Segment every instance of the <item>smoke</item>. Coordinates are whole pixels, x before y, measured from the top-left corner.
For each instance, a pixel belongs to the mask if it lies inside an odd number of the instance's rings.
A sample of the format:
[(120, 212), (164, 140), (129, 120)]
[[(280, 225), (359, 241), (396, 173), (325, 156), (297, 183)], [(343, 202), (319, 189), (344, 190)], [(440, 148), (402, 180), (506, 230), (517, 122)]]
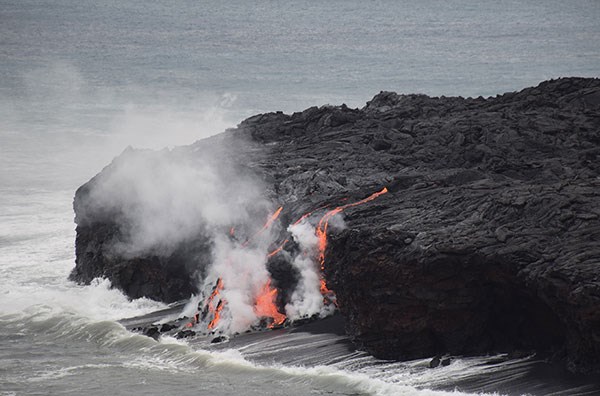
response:
[[(201, 295), (193, 298), (193, 304), (204, 305), (219, 278), (223, 286), (214, 302), (215, 307), (222, 299), (224, 307), (216, 330), (229, 334), (243, 331), (258, 323), (262, 317), (255, 303), (271, 279), (267, 264), (269, 250), (279, 234), (280, 228), (273, 215), (279, 213), (265, 196), (267, 190), (260, 180), (248, 172), (242, 171), (238, 164), (242, 159), (228, 160), (234, 156), (229, 150), (230, 141), (224, 142), (215, 140), (208, 150), (197, 145), (178, 149), (157, 151), (128, 149), (91, 182), (91, 188), (78, 214), (82, 217), (107, 215), (111, 219), (118, 219), (122, 234), (112, 247), (113, 254), (126, 257), (138, 257), (150, 254), (168, 256), (181, 246), (193, 245), (202, 239), (210, 241), (206, 248), (210, 262), (205, 263), (204, 277), (199, 279)], [(189, 305), (184, 311), (189, 315), (191, 311)]]
[(320, 312), (323, 307), (323, 298), (319, 289), (319, 280), (320, 274), (318, 266), (315, 259), (318, 245), (318, 240), (312, 226), (305, 221), (299, 224), (290, 226), (288, 230), (300, 248), (300, 252), (293, 258), (292, 263), (299, 273), (299, 278), (297, 286), (292, 295), (291, 302), (286, 305), (286, 314), (292, 319), (296, 319), (306, 316), (311, 316)]
[[(234, 154), (221, 146), (220, 154), (194, 152), (194, 148), (174, 148), (218, 133), (233, 125), (241, 116), (240, 110), (236, 110), (236, 94), (224, 92), (199, 92), (191, 96), (187, 93), (160, 91), (150, 86), (142, 87), (131, 85), (111, 86), (65, 61), (50, 61), (44, 66), (24, 71), (10, 82), (21, 95), (0, 100), (0, 126), (5, 135), (0, 162), (7, 171), (6, 184), (23, 182), (72, 190), (87, 180), (127, 146), (137, 147), (121, 153), (97, 178), (78, 216), (85, 217), (88, 210), (118, 216), (123, 233), (113, 241), (112, 254), (133, 257), (154, 254), (168, 256), (180, 246), (193, 244), (200, 240), (210, 241), (209, 267), (200, 281), (203, 294), (194, 298), (195, 307), (209, 294), (217, 279), (221, 278), (225, 286), (220, 297), (227, 301), (220, 329), (226, 332), (243, 331), (260, 320), (255, 304), (271, 277), (266, 267), (268, 255), (281, 234), (277, 222), (245, 245), (246, 240), (261, 228), (275, 207), (264, 195), (267, 190), (260, 180), (239, 169), (231, 160)], [(292, 319), (323, 313), (323, 302), (319, 292), (319, 269), (314, 257), (315, 243), (297, 234), (296, 238), (304, 253), (290, 259), (300, 275), (297, 289), (287, 310)], [(236, 231), (233, 237), (228, 232), (233, 226)], [(9, 178), (10, 174), (19, 174), (18, 178)], [(306, 225), (307, 236), (310, 226)]]
[[(202, 277), (198, 279), (200, 294), (193, 297), (182, 314), (193, 317), (196, 312), (204, 313), (197, 329), (216, 331), (227, 334), (239, 333), (258, 325), (268, 316), (272, 322), (277, 321), (276, 290), (267, 267), (270, 254), (280, 242), (283, 229), (278, 217), (281, 212), (266, 196), (267, 189), (258, 177), (240, 168), (243, 159), (235, 156), (235, 145), (245, 143), (222, 138), (192, 146), (158, 151), (128, 149), (92, 181), (85, 205), (78, 215), (87, 216), (86, 209), (95, 211), (91, 216), (104, 213), (112, 219), (118, 219), (123, 233), (112, 247), (115, 254), (127, 257), (137, 257), (152, 254), (167, 256), (183, 245), (187, 246), (197, 244), (200, 238), (211, 242), (206, 245), (207, 257)], [(335, 307), (324, 285), (320, 265), (320, 241), (313, 224), (318, 222), (317, 216), (309, 217), (286, 228), (298, 249), (282, 254), (297, 272), (297, 284), (285, 306), (285, 314), (292, 320), (314, 317), (323, 317), (333, 313)], [(345, 227), (341, 216), (331, 214), (340, 212), (337, 208), (325, 214), (321, 213), (327, 220), (329, 231)]]
[(121, 228), (126, 232), (125, 238), (115, 245), (116, 254), (137, 255), (150, 252), (159, 252), (163, 255), (168, 255), (181, 243), (199, 234), (212, 234), (217, 235), (235, 225), (251, 223), (255, 212), (265, 212), (269, 204), (262, 195), (264, 190), (256, 179), (240, 175), (232, 164), (204, 155), (193, 156), (191, 152), (165, 149), (158, 151), (128, 149), (118, 157), (94, 180), (92, 188), (86, 200), (86, 206), (99, 213), (118, 214)]
[(213, 279), (220, 277), (225, 285), (221, 293), (223, 299), (227, 304), (221, 321), (218, 325), (219, 330), (229, 334), (244, 331), (257, 324), (260, 319), (255, 308), (256, 301), (263, 287), (270, 280), (270, 275), (266, 267), (267, 246), (263, 243), (269, 239), (267, 237), (259, 238), (263, 241), (254, 248), (244, 248), (240, 244), (221, 237), (215, 242), (215, 250), (214, 261), (210, 269), (205, 286), (209, 286), (214, 283)]
[[(219, 133), (237, 123), (244, 113), (237, 107), (237, 96), (229, 92), (195, 91), (174, 86), (169, 91), (153, 85), (116, 84), (111, 80), (103, 79), (68, 62), (60, 60), (48, 60), (43, 66), (27, 68), (11, 75), (9, 85), (15, 94), (0, 98), (0, 133), (2, 140), (0, 147), (0, 164), (5, 171), (0, 180), (5, 185), (32, 185), (43, 187), (74, 189), (91, 177), (127, 146), (152, 149), (182, 145)], [(18, 173), (20, 177), (9, 177)]]
[[(335, 306), (331, 304), (326, 304), (321, 289), (321, 273), (320, 266), (317, 260), (319, 240), (315, 232), (315, 227), (305, 220), (299, 223), (291, 225), (288, 229), (294, 240), (300, 248), (300, 252), (292, 259), (292, 265), (298, 270), (299, 276), (298, 284), (292, 295), (291, 300), (285, 307), (286, 313), (289, 318), (293, 320), (315, 316), (324, 317), (333, 313)], [(340, 216), (335, 216), (335, 228), (341, 228), (344, 226)]]
[(139, 148), (159, 149), (165, 147), (172, 147), (190, 144), (199, 139), (219, 133), (232, 126), (233, 122), (228, 120), (228, 110), (236, 100), (234, 95), (226, 93), (221, 96), (211, 95), (182, 106), (167, 99), (157, 103), (128, 103), (123, 105), (119, 113), (112, 118), (108, 127), (110, 137), (107, 143), (109, 147), (120, 148), (132, 145)]
[[(0, 102), (1, 126), (7, 132), (7, 148), (2, 164), (41, 185), (62, 183), (63, 188), (73, 189), (88, 179), (126, 146), (131, 146), (114, 159), (94, 180), (82, 206), (77, 211), (81, 220), (103, 214), (119, 220), (122, 233), (106, 243), (111, 245), (111, 253), (117, 257), (170, 256), (183, 246), (206, 244), (207, 255), (195, 259), (207, 260), (200, 286), (202, 294), (193, 298), (197, 307), (209, 295), (217, 279), (221, 278), (225, 285), (219, 297), (227, 302), (219, 329), (229, 333), (243, 331), (261, 320), (255, 301), (270, 287), (276, 287), (267, 268), (268, 256), (281, 233), (277, 222), (255, 236), (276, 206), (264, 196), (267, 189), (258, 178), (240, 171), (241, 158), (225, 147), (220, 147), (218, 154), (208, 150), (195, 151), (198, 146), (178, 147), (223, 131), (239, 119), (234, 110), (237, 95), (229, 93), (199, 93), (197, 97), (182, 96), (177, 92), (160, 92), (151, 87), (123, 86), (104, 86), (68, 62), (56, 61), (16, 76), (13, 83), (20, 88), (21, 96)], [(288, 256), (299, 275), (298, 285), (286, 310), (292, 319), (326, 313), (319, 290), (320, 273), (315, 254), (314, 231), (306, 224), (294, 230), (293, 236), (303, 252), (294, 257)], [(29, 152), (27, 163), (13, 155), (13, 146)], [(236, 230), (234, 237), (228, 232), (232, 227)], [(27, 126), (27, 134), (18, 129)]]
[(195, 330), (234, 334), (256, 327), (281, 323), (285, 318), (278, 310), (276, 285), (272, 281), (267, 265), (271, 256), (280, 253), (296, 272), (295, 289), (288, 291), (284, 309), (286, 317), (292, 320), (328, 316), (335, 311), (335, 296), (326, 287), (321, 268), (327, 233), (346, 228), (341, 214), (344, 209), (366, 203), (385, 193), (385, 189), (359, 201), (346, 204), (314, 215), (308, 214), (285, 230), (298, 249), (282, 250), (283, 224), (278, 220), (283, 208), (275, 209), (275, 205), (266, 196), (269, 189), (254, 175), (242, 171), (243, 158), (235, 157), (236, 145), (245, 143), (224, 136), (207, 142), (171, 150), (152, 151), (128, 149), (111, 163), (92, 183), (92, 188), (87, 198), (98, 213), (118, 214), (124, 234), (113, 247), (116, 254), (134, 257), (147, 254), (168, 255), (181, 245), (198, 244), (198, 234), (210, 241), (210, 257), (199, 281), (199, 295), (193, 297), (182, 313), (187, 316), (197, 316)]

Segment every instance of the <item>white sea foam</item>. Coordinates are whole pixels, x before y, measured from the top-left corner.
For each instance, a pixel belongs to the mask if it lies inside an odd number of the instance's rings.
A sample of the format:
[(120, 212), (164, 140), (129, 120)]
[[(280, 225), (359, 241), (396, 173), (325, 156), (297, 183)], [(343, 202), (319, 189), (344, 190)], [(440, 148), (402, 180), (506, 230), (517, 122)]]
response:
[(200, 350), (193, 352), (207, 358), (205, 362), (207, 369), (215, 369), (233, 373), (245, 370), (250, 370), (267, 377), (281, 381), (299, 381), (303, 383), (309, 382), (323, 389), (351, 389), (357, 392), (383, 396), (394, 395), (436, 396), (449, 395), (465, 395), (469, 394), (457, 391), (436, 391), (425, 389), (420, 389), (413, 386), (393, 381), (386, 381), (382, 379), (372, 377), (364, 373), (349, 371), (330, 366), (321, 365), (310, 367), (295, 366), (274, 364), (268, 365), (257, 364), (247, 360), (239, 350), (231, 349), (219, 352)]
[(80, 375), (80, 370), (91, 369), (103, 369), (114, 366), (109, 364), (85, 364), (83, 365), (64, 367), (57, 369), (51, 370), (47, 370), (37, 373), (35, 377), (31, 377), (27, 380), (30, 382), (45, 382), (49, 380), (54, 380), (70, 376)]
[[(81, 286), (67, 280), (68, 275), (74, 265), (73, 255), (75, 234), (73, 225), (69, 222), (72, 218), (71, 200), (72, 191), (42, 191), (27, 197), (21, 197), (22, 209), (13, 208), (13, 213), (3, 216), (5, 221), (0, 222), (0, 236), (14, 237), (20, 235), (18, 240), (14, 239), (0, 244), (0, 276), (4, 281), (0, 302), (0, 315), (17, 315), (32, 316), (71, 313), (98, 320), (107, 319), (118, 319), (153, 311), (162, 308), (164, 304), (145, 299), (130, 300), (119, 291), (111, 288), (108, 280), (96, 280), (89, 286)], [(32, 210), (30, 216), (18, 212)]]

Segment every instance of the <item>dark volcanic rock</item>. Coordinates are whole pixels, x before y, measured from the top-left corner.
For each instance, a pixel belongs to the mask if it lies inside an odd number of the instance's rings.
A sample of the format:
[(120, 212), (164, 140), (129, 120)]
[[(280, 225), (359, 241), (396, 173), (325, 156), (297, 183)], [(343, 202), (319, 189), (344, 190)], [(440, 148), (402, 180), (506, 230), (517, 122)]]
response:
[[(270, 199), (286, 207), (282, 220), (289, 223), (314, 208), (361, 199), (387, 185), (390, 192), (367, 204), (345, 210), (346, 230), (331, 235), (326, 255), (325, 270), (328, 286), (335, 291), (349, 334), (356, 343), (379, 358), (397, 359), (519, 350), (543, 351), (566, 360), (571, 371), (600, 372), (600, 79), (567, 78), (545, 82), (536, 87), (487, 99), (442, 98), (381, 92), (361, 110), (344, 107), (315, 107), (290, 115), (275, 113), (258, 115), (244, 121), (235, 129), (179, 150), (190, 154), (221, 150), (265, 182)], [(124, 233), (117, 220), (123, 213), (104, 213), (85, 199), (97, 183), (94, 179), (77, 191), (75, 202), (77, 217), (77, 264), (71, 278), (85, 282), (103, 275), (134, 298), (143, 295), (168, 301), (186, 296), (195, 290), (191, 279), (206, 260), (211, 241), (191, 238), (166, 257), (156, 254), (145, 257), (121, 257), (107, 249)], [(272, 274), (286, 289), (294, 286), (294, 275), (270, 263)]]
[[(196, 267), (189, 265), (196, 262), (190, 259), (194, 256), (187, 252), (192, 245), (182, 246), (175, 252), (166, 256), (151, 253), (136, 257), (123, 256), (114, 253), (112, 247), (113, 241), (118, 238), (122, 233), (116, 222), (99, 222), (101, 223), (82, 224), (77, 226), (76, 247), (76, 266), (70, 275), (70, 279), (83, 283), (89, 284), (94, 278), (105, 277), (111, 280), (112, 285), (122, 290), (132, 298), (146, 297), (165, 302), (172, 302), (187, 298), (193, 293), (197, 292), (197, 283), (195, 279)], [(205, 254), (207, 249), (206, 242), (200, 240), (192, 250)]]

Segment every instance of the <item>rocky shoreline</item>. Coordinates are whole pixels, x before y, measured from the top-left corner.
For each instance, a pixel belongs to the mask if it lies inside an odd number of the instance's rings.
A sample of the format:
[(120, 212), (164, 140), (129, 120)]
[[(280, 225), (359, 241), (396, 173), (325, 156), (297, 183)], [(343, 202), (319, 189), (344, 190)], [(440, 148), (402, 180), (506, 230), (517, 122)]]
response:
[[(133, 299), (144, 296), (168, 302), (190, 298), (211, 259), (212, 241), (202, 233), (191, 235), (165, 250), (154, 248), (134, 252), (115, 249), (133, 230), (125, 220), (140, 196), (131, 196), (133, 205), (97, 205), (98, 191), (115, 173), (141, 158), (151, 165), (157, 155), (171, 158), (217, 156), (234, 164), (231, 173), (246, 173), (261, 180), (267, 200), (284, 207), (280, 240), (285, 240), (287, 225), (314, 209), (361, 200), (386, 186), (389, 192), (369, 203), (344, 210), (346, 228), (330, 233), (323, 268), (328, 288), (334, 291), (350, 337), (357, 346), (382, 359), (410, 359), (444, 354), (469, 355), (496, 352), (535, 351), (557, 361), (563, 361), (571, 372), (600, 373), (600, 79), (563, 78), (492, 98), (432, 97), (381, 92), (362, 109), (333, 106), (314, 107), (291, 115), (272, 113), (254, 116), (222, 134), (164, 153), (128, 150), (77, 191), (74, 204), (77, 225), (76, 264), (70, 279), (86, 284), (96, 277), (106, 277)], [(282, 255), (273, 255), (268, 267), (280, 293), (278, 303), (281, 308), (289, 300), (298, 275)]]

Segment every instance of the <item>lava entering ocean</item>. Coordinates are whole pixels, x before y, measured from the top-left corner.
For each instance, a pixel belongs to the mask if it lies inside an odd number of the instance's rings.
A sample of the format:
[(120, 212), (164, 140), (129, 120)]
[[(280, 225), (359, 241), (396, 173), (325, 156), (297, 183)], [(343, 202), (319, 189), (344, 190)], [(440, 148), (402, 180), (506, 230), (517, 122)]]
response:
[(272, 323), (266, 325), (270, 328), (283, 324), (286, 319), (286, 316), (278, 311), (275, 303), (278, 291), (275, 287), (271, 287), (271, 280), (269, 279), (262, 289), (260, 295), (257, 297), (255, 305), (255, 310), (258, 316), (272, 319)]
[(208, 325), (208, 329), (212, 330), (218, 323), (220, 319), (220, 313), (223, 308), (224, 304), (224, 300), (220, 299), (218, 302), (216, 308), (214, 305), (214, 300), (218, 297), (220, 292), (223, 288), (223, 283), (222, 278), (218, 278), (217, 282), (211, 294), (208, 298), (207, 306), (208, 308), (208, 312), (212, 313), (213, 318)]
[[(245, 317), (245, 326), (252, 328), (272, 328), (284, 325), (288, 321), (317, 316), (325, 316), (335, 309), (336, 300), (334, 292), (328, 289), (323, 274), (329, 225), (331, 220), (346, 209), (367, 203), (388, 192), (387, 187), (359, 201), (338, 206), (333, 209), (325, 211), (318, 220), (309, 221), (318, 212), (327, 209), (328, 205), (320, 207), (303, 215), (286, 228), (292, 236), (286, 238), (273, 249), (268, 251), (267, 246), (273, 246), (273, 238), (270, 234), (270, 229), (280, 217), (284, 209), (280, 207), (269, 216), (263, 226), (242, 243), (237, 242), (236, 228), (232, 227), (227, 231), (230, 251), (221, 261), (220, 272), (215, 270), (216, 280), (205, 284), (210, 290), (206, 298), (198, 302), (198, 312), (187, 326), (204, 328), (209, 332), (232, 333), (234, 328), (240, 331), (243, 327), (239, 326), (232, 328), (227, 321), (236, 321), (231, 302), (243, 300), (245, 304), (243, 309), (238, 309), (235, 313)], [(266, 263), (274, 256), (285, 253), (286, 260), (291, 260), (301, 279), (297, 288), (291, 296), (291, 301), (285, 307), (285, 314), (277, 305), (278, 288), (273, 285), (273, 279), (266, 269)], [(249, 258), (255, 261), (261, 261), (258, 267), (259, 276), (248, 270), (245, 261)], [(300, 252), (294, 256), (284, 248), (293, 239), (300, 248)], [(239, 293), (235, 288), (242, 286), (247, 287), (256, 281), (260, 286), (253, 286), (251, 293)], [(312, 302), (306, 304), (303, 300), (312, 298)], [(315, 294), (320, 295), (320, 301), (314, 298)]]

